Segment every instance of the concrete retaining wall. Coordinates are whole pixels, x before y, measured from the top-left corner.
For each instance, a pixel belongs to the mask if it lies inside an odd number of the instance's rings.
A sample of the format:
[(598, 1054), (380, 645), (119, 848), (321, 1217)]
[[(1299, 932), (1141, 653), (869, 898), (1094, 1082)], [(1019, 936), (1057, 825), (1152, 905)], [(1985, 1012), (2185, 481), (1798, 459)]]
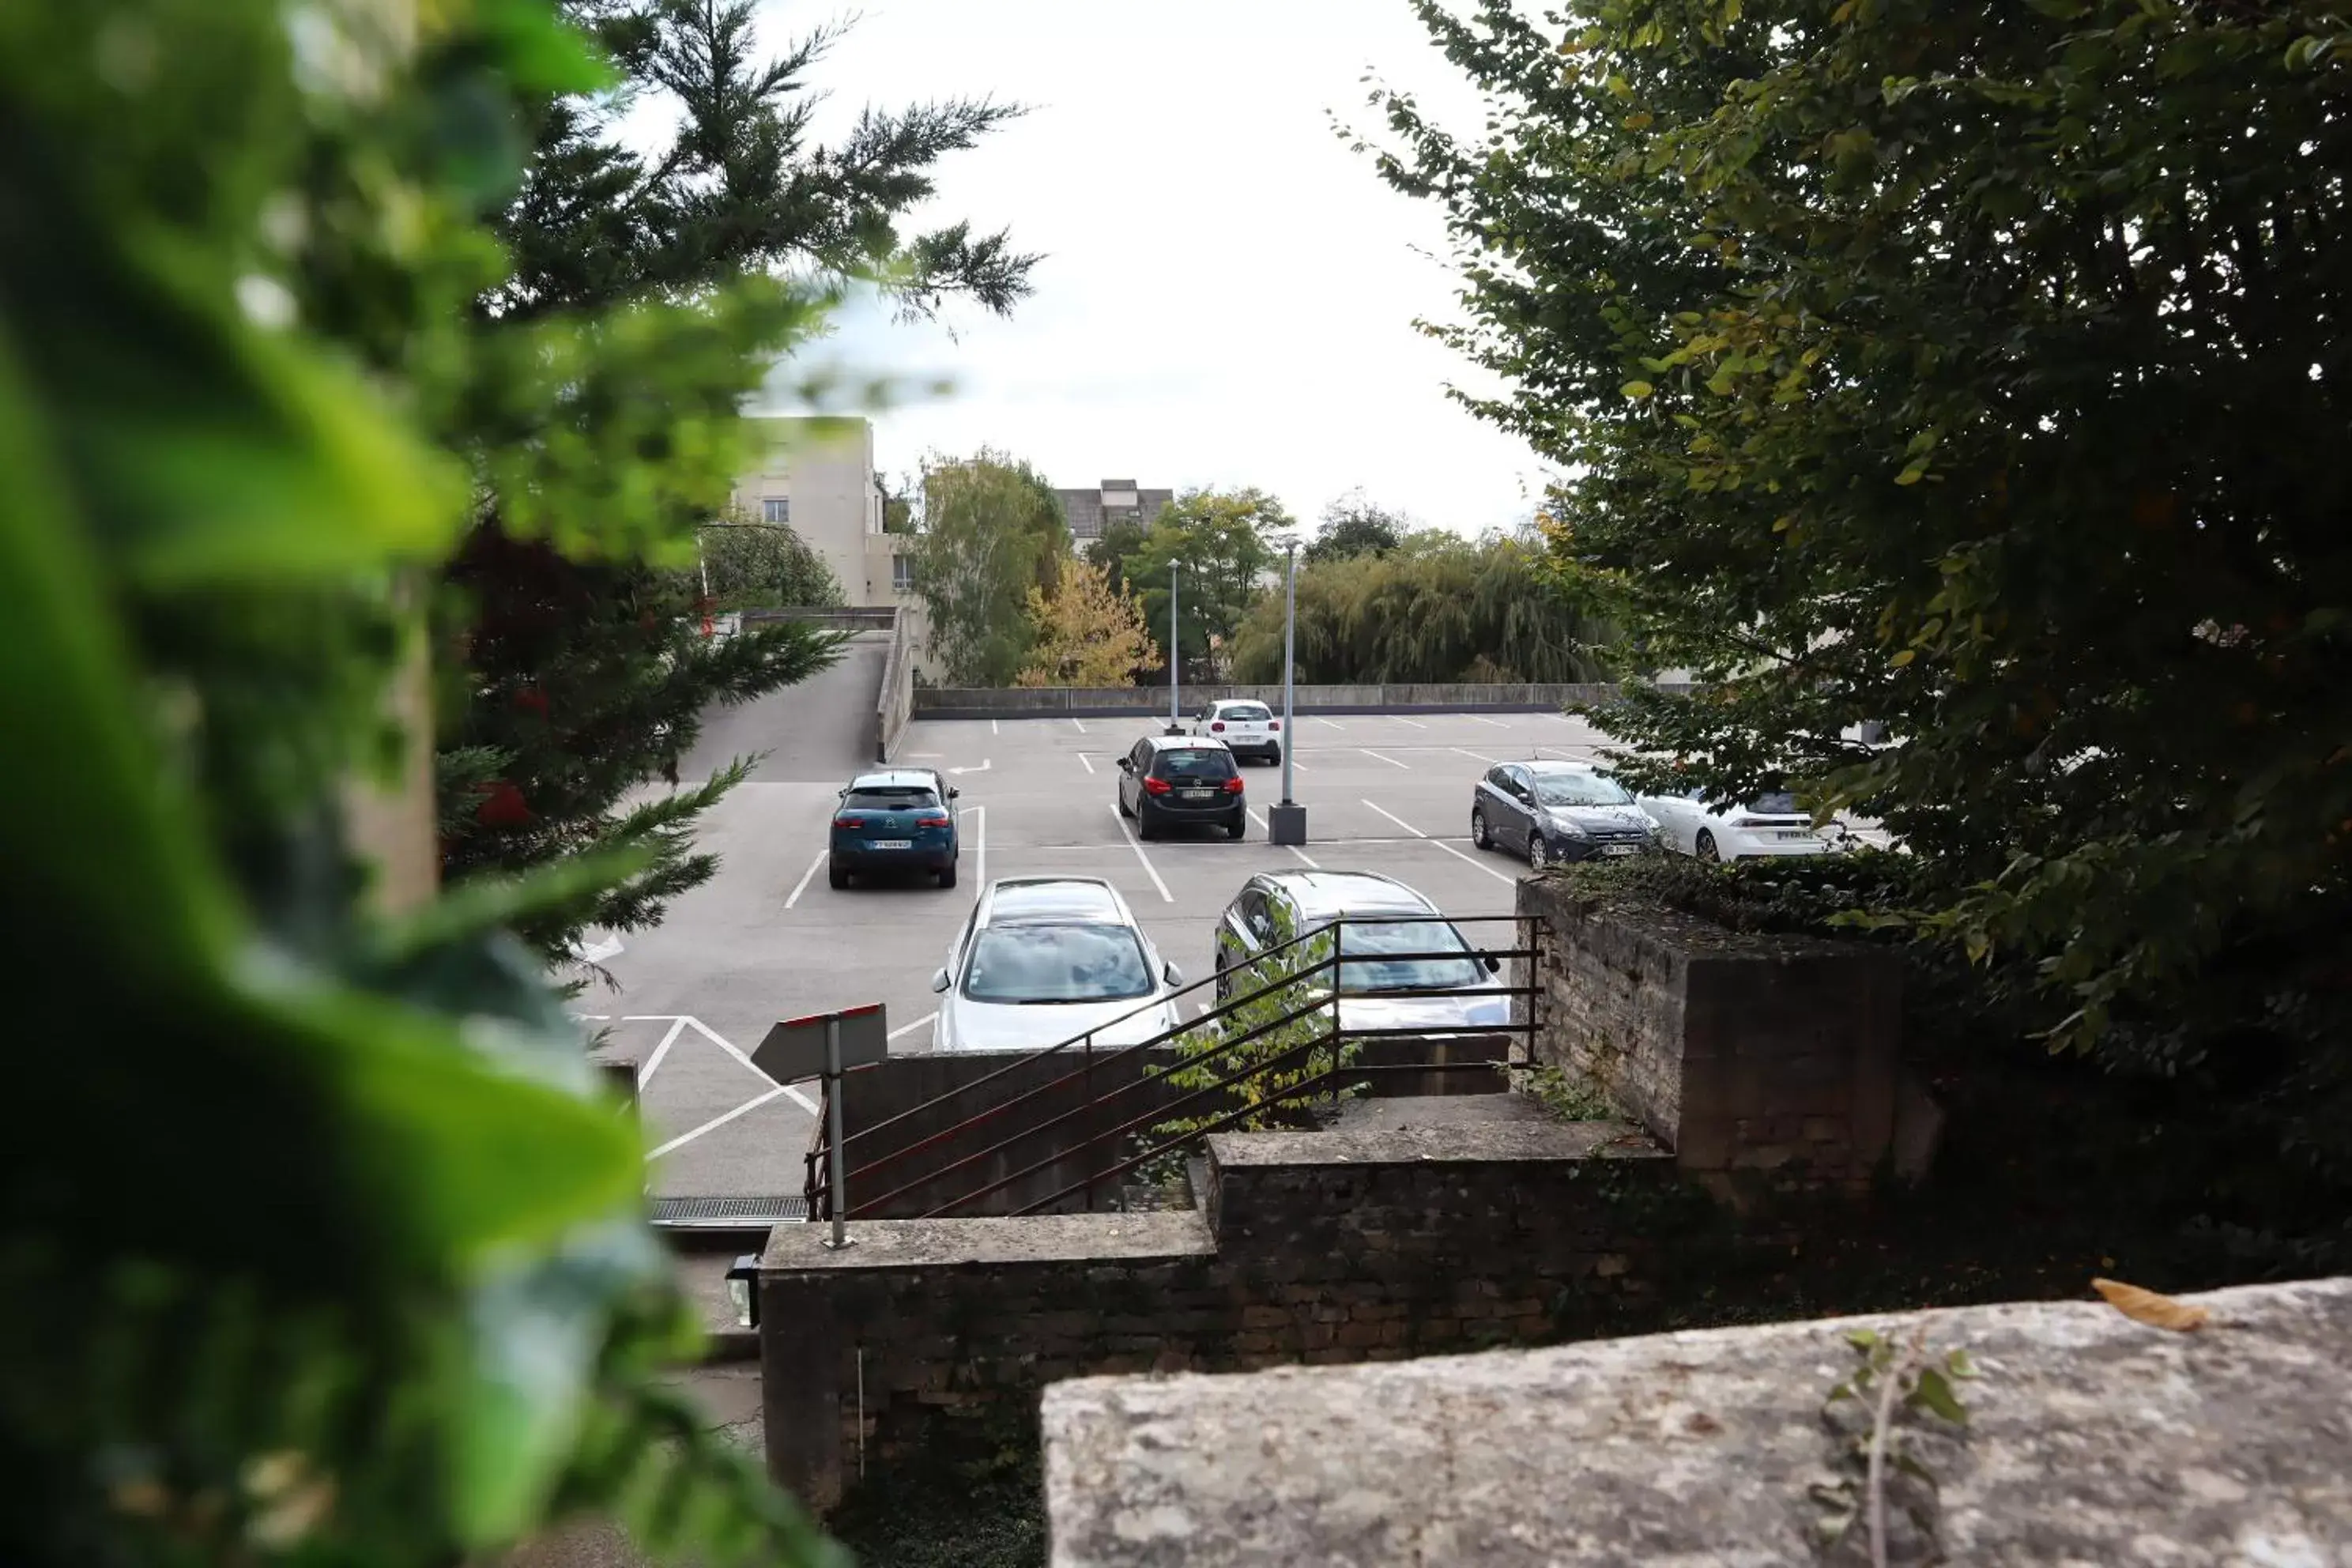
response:
[[(1303, 685), (1295, 689), (1296, 713), (1456, 711), (1560, 711), (1571, 706), (1612, 701), (1622, 689), (1615, 683)], [(1169, 692), (1160, 687), (1091, 689), (996, 689), (918, 688), (913, 694), (913, 714), (918, 719), (1163, 716), (1168, 712)], [(1281, 686), (1203, 685), (1180, 689), (1181, 711), (1189, 718), (1211, 701), (1230, 699), (1258, 700), (1280, 712), (1283, 696)], [(1690, 686), (1661, 683), (1656, 689), (1686, 693)]]
[(889, 763), (912, 717), (913, 671), (914, 662), (909, 616), (899, 609), (888, 611), (891, 643), (877, 696), (875, 724), (875, 759), (877, 763)]

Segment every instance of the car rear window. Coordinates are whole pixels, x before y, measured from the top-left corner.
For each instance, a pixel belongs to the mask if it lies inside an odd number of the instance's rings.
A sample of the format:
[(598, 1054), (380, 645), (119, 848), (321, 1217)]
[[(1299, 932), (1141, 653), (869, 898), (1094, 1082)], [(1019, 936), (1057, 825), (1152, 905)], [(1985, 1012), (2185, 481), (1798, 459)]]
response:
[(908, 810), (936, 805), (940, 803), (935, 793), (929, 789), (917, 786), (887, 786), (854, 790), (845, 798), (845, 806), (853, 809), (883, 810)]
[(1220, 748), (1172, 748), (1158, 752), (1153, 774), (1163, 779), (1181, 777), (1223, 779), (1234, 775), (1234, 763), (1230, 753)]
[[(1466, 953), (1466, 945), (1457, 930), (1445, 921), (1381, 921), (1341, 926), (1339, 990), (1352, 994), (1400, 991), (1466, 989), (1477, 985), (1484, 977), (1483, 966)], [(1459, 960), (1425, 956), (1461, 952), (1466, 955)]]
[(1788, 792), (1767, 792), (1753, 798), (1744, 808), (1748, 812), (1760, 815), (1803, 815), (1794, 795)]
[(1216, 716), (1223, 720), (1244, 722), (1265, 722), (1272, 717), (1268, 709), (1259, 704), (1234, 704), (1221, 709)]

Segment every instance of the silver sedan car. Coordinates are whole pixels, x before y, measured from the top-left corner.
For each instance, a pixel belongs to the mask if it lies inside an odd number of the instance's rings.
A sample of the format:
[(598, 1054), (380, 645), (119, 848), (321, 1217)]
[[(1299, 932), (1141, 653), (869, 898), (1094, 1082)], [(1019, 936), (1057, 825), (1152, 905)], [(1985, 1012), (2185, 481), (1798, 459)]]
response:
[[(1427, 898), (1396, 879), (1373, 873), (1303, 870), (1268, 872), (1251, 879), (1223, 913), (1216, 935), (1219, 994), (1248, 994), (1247, 967), (1259, 954), (1282, 943), (1284, 931), (1303, 935), (1338, 921), (1362, 921), (1339, 926), (1337, 1002), (1341, 1029), (1425, 1028), (1453, 1030), (1509, 1024), (1512, 1005), (1496, 959), (1475, 951)], [(1330, 993), (1329, 972), (1305, 984), (1309, 996)]]

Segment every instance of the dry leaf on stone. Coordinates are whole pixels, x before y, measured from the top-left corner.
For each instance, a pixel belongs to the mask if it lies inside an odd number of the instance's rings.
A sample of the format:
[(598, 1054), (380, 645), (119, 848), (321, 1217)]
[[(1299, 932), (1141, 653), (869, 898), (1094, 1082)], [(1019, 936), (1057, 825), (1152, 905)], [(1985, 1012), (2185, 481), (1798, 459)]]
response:
[(2105, 1300), (2134, 1321), (2173, 1331), (2191, 1331), (2209, 1322), (2210, 1315), (2207, 1308), (2185, 1304), (2172, 1298), (2132, 1285), (2105, 1279), (2094, 1279), (2091, 1285)]

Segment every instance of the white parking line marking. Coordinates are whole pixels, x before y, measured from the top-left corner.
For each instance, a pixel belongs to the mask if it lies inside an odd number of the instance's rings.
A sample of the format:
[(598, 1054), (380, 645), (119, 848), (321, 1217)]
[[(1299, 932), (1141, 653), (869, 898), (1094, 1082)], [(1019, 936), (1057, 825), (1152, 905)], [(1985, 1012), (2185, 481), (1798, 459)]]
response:
[(1096, 770), (1087, 753), (1080, 752), (1076, 754), (1087, 772), (1091, 775), (1095, 774)]
[(740, 1106), (654, 1149), (648, 1156), (648, 1160), (656, 1160), (781, 1096), (790, 1095), (814, 1111), (815, 1108), (801, 1095), (785, 1086), (777, 1086)]
[(1085, 724), (1074, 715), (1069, 721), (1081, 734), (1087, 732)]
[(1417, 838), (1507, 884), (1515, 884), (1516, 879), (1429, 836), (1367, 798), (1361, 803)]
[(829, 849), (821, 851), (812, 862), (787, 899), (784, 908), (789, 910), (794, 907), (806, 889), (819, 867), (824, 864), (830, 854)]
[(1465, 715), (1474, 721), (1498, 728), (1508, 728), (1498, 720), (1476, 715)]
[(1000, 733), (999, 725), (999, 721), (992, 717), (990, 721), (992, 730), (992, 735), (996, 735)]
[[(1310, 868), (1320, 869), (1319, 864), (1314, 860), (1295, 846), (1282, 846), (1293, 857)], [(1248, 814), (1260, 828), (1270, 836), (1270, 828), (1265, 818), (1252, 808)]]
[(1499, 765), (1501, 760), (1461, 747), (1447, 748), (1459, 754), (1494, 765)]
[(1314, 721), (1335, 730), (1343, 730), (1345, 726), (1325, 718), (1316, 717)]
[(893, 1040), (930, 1025), (935, 1021), (938, 1014), (934, 1011), (911, 1023), (904, 1025), (888, 1032), (886, 1039)]
[(1410, 771), (1410, 765), (1381, 752), (1365, 748), (1359, 748), (1367, 755), (1388, 763), (1392, 766)]
[(1142, 848), (1140, 844), (1129, 830), (1115, 804), (1110, 807), (1120, 834), (1143, 867), (1165, 902), (1173, 903), (1172, 895)]
[(679, 1016), (671, 1026), (638, 1073), (637, 1079), (640, 1091), (651, 1080), (686, 1026), (686, 1019)]
[(986, 819), (984, 805), (968, 808), (968, 815), (977, 819), (975, 840), (977, 876), (980, 885), (984, 889), (987, 883), (986, 837), (985, 826)]
[[(753, 1063), (749, 1055), (697, 1018), (690, 1016), (683, 1019), (687, 1026), (693, 1028), (742, 1065), (747, 1069), (765, 1079), (769, 1076)], [(801, 1091), (789, 1086), (783, 1086), (780, 1090), (814, 1115), (818, 1108), (815, 1102)]]
[(1428, 726), (1415, 721), (1399, 716), (1392, 716), (1396, 722), (1419, 730), (1425, 730)]

